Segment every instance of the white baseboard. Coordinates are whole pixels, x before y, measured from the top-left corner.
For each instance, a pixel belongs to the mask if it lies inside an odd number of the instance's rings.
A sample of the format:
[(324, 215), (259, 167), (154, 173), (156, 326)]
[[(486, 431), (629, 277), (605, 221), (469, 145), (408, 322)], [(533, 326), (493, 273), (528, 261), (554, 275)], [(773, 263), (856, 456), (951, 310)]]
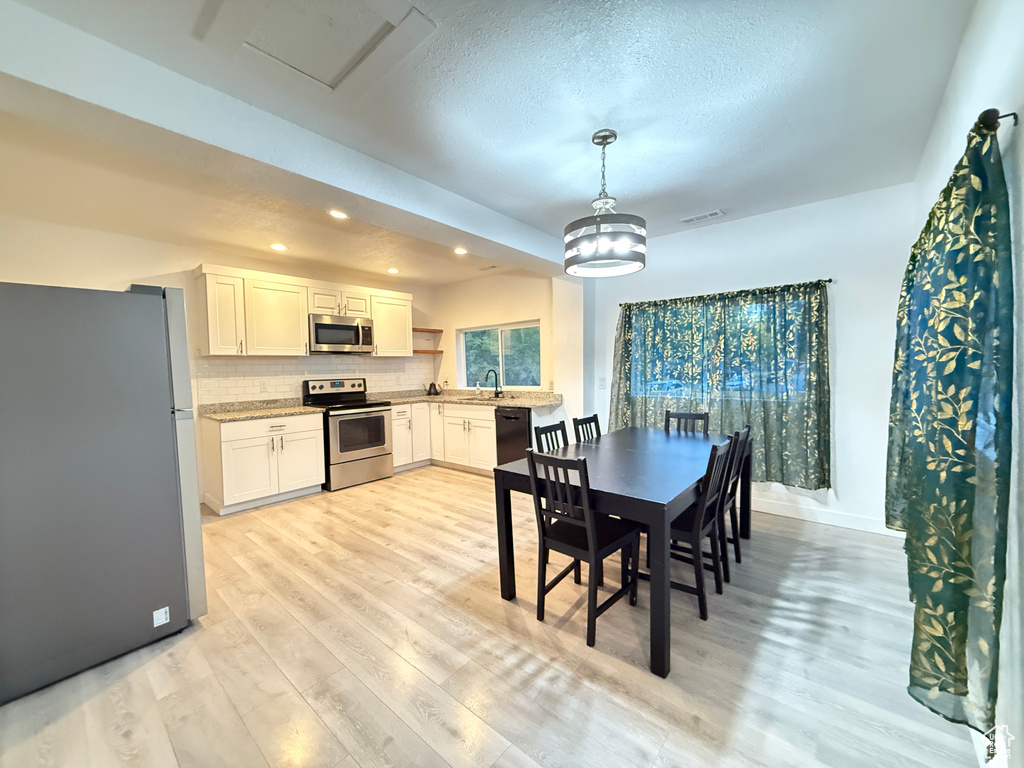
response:
[(300, 497), (320, 492), (322, 487), (317, 485), (305, 488), (261, 498), (233, 505), (221, 506), (219, 500), (214, 499), (210, 494), (204, 494), (204, 503), (219, 515), (224, 516), (239, 512), (270, 505)]
[(755, 511), (862, 531), (903, 538), (904, 533), (886, 528), (883, 520), (876, 520), (833, 510), (807, 507), (799, 505), (775, 500), (762, 498), (755, 492), (752, 496), (752, 506)]

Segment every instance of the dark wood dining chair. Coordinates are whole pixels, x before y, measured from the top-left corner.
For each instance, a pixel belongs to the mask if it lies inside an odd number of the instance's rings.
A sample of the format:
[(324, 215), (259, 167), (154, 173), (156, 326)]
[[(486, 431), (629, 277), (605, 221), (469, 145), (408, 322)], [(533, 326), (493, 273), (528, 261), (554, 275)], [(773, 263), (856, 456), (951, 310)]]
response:
[[(740, 532), (737, 503), (744, 459), (749, 444), (751, 428), (749, 424), (740, 431), (735, 433), (733, 437), (733, 456), (730, 464), (729, 477), (727, 481), (720, 519), (720, 538), (724, 563), (724, 567), (728, 570), (728, 549), (727, 544), (733, 544), (736, 564), (741, 563), (741, 555)], [(725, 510), (729, 512), (731, 531), (732, 535), (727, 537), (725, 530)], [(730, 580), (726, 569), (726, 581)]]
[(598, 416), (599, 415), (595, 414), (591, 416), (582, 418), (573, 418), (573, 424), (576, 441), (581, 442), (592, 439), (601, 435), (601, 431)]
[(541, 426), (535, 427), (535, 439), (536, 449), (541, 452), (548, 453), (568, 445), (568, 436), (566, 426), (564, 420), (554, 424), (542, 427)]
[[(539, 540), (537, 614), (538, 621), (544, 621), (545, 595), (572, 571), (577, 584), (581, 583), (581, 562), (588, 562), (587, 645), (595, 646), (597, 618), (622, 597), (628, 594), (630, 605), (637, 605), (637, 593), (640, 526), (636, 524), (593, 512), (586, 458), (559, 458), (528, 450), (527, 455), (531, 489), (534, 501)], [(597, 600), (597, 566), (617, 550), (621, 554), (621, 587), (599, 606)], [(546, 576), (549, 549), (572, 557), (572, 562), (548, 583)], [(577, 472), (578, 481), (573, 483), (570, 475)]]
[[(723, 572), (718, 525), (727, 482), (730, 446), (712, 446), (706, 473), (701, 482), (699, 499), (677, 517), (671, 525), (672, 542), (670, 552), (673, 559), (692, 564), (695, 578), (695, 587), (673, 581), (671, 587), (697, 596), (700, 616), (703, 621), (708, 619), (704, 573), (705, 569), (713, 571), (717, 594), (723, 593)], [(703, 542), (706, 538), (710, 541), (710, 553), (704, 553)]]
[(667, 410), (665, 414), (664, 426), (665, 432), (670, 432), (674, 422), (677, 434), (696, 434), (701, 433), (707, 437), (709, 433), (709, 413), (683, 412), (675, 412)]

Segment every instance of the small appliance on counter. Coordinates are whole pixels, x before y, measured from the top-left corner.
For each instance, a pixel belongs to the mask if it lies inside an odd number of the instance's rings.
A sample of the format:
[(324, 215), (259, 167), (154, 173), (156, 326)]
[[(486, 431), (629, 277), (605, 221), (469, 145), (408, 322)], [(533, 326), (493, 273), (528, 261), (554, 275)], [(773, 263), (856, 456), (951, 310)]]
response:
[(323, 485), (324, 490), (333, 491), (393, 475), (393, 466), (390, 401), (368, 401), (365, 378), (344, 378), (342, 379), (308, 380), (303, 383), (303, 405), (326, 408), (324, 415), (326, 480)]
[(435, 382), (431, 382), (427, 390), (426, 395), (429, 396), (440, 396), (441, 392), (438, 388)]

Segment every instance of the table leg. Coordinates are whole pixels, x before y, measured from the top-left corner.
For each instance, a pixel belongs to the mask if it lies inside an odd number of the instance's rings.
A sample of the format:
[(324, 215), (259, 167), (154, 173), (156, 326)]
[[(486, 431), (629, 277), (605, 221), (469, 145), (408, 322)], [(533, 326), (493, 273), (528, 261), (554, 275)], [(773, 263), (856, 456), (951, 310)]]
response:
[(671, 651), (670, 632), (670, 540), (669, 522), (667, 514), (665, 520), (649, 527), (648, 540), (648, 550), (650, 557), (650, 587), (651, 602), (650, 615), (651, 671), (662, 678), (667, 677), (670, 671), (670, 655)]
[(740, 527), (740, 535), (742, 539), (750, 539), (751, 519), (751, 473), (752, 453), (749, 449), (744, 459), (741, 470)]
[(513, 600), (516, 596), (511, 496), (509, 489), (505, 488), (499, 479), (495, 476), (495, 495), (499, 564), (500, 583), (501, 597), (506, 600)]

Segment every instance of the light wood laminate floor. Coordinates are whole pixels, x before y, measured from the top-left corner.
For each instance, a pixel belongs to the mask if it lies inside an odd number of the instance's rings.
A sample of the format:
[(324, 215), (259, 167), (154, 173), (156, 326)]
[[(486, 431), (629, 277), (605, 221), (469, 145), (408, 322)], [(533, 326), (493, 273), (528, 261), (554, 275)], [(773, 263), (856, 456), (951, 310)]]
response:
[[(899, 540), (755, 513), (753, 537), (724, 594), (709, 597), (710, 621), (699, 621), (693, 597), (673, 591), (672, 672), (664, 681), (648, 672), (648, 591), (643, 583), (637, 609), (621, 601), (598, 620), (596, 648), (585, 646), (586, 588), (564, 581), (548, 597), (546, 623), (535, 621), (536, 530), (530, 500), (514, 493), (519, 599), (507, 603), (498, 596), (492, 480), (429, 466), (380, 482), (276, 505), (204, 524), (210, 614), (182, 633), (0, 708), (0, 766), (245, 766), (404, 767), (669, 766), (969, 766), (973, 760), (969, 736), (913, 702), (904, 690), (912, 623)], [(681, 563), (676, 579), (693, 578)], [(566, 561), (552, 554), (552, 569)]]

